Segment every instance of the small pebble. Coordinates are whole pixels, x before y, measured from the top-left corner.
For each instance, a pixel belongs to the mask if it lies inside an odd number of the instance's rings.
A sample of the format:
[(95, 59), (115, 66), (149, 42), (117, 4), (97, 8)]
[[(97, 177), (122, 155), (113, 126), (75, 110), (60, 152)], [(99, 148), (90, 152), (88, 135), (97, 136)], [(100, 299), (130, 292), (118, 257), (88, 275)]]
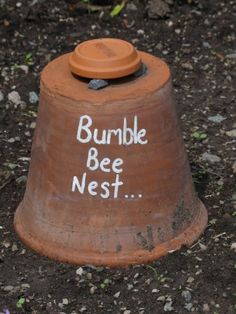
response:
[(193, 70), (193, 66), (189, 63), (182, 63), (181, 66), (183, 69), (191, 71)]
[(181, 295), (186, 301), (187, 302), (189, 303), (190, 302), (192, 297), (190, 291), (186, 290), (182, 291)]
[(230, 137), (236, 137), (236, 129), (232, 129), (234, 130), (227, 131), (226, 134)]
[(168, 302), (164, 305), (164, 311), (167, 312), (173, 311), (174, 308), (172, 306), (172, 301)]
[(144, 33), (144, 30), (140, 29), (138, 31), (137, 29), (137, 34), (140, 35), (144, 35), (145, 31)]
[(213, 47), (207, 42), (203, 42), (203, 47), (206, 48), (210, 49)]
[(33, 91), (31, 92), (29, 92), (29, 101), (32, 105), (33, 104), (37, 103), (39, 99), (37, 94)]
[(235, 175), (236, 173), (236, 161), (235, 161), (232, 166), (233, 172)]
[(9, 285), (7, 287), (6, 285), (3, 289), (5, 292), (9, 292), (13, 290), (15, 288), (13, 286)]
[(220, 123), (226, 119), (226, 118), (219, 114), (218, 114), (214, 116), (210, 116), (209, 115), (208, 120), (215, 123)]
[(63, 298), (62, 301), (63, 306), (64, 305), (68, 305), (69, 303), (68, 299), (67, 298)]
[(236, 53), (231, 53), (233, 54), (227, 54), (225, 57), (228, 59), (236, 59)]
[(118, 298), (120, 295), (120, 291), (119, 291), (113, 295), (115, 296), (113, 297)]
[(221, 161), (221, 158), (216, 155), (205, 152), (205, 153), (202, 154), (202, 160), (207, 161), (211, 163), (216, 163)]
[(166, 297), (165, 299), (165, 296), (161, 296), (157, 298), (157, 301), (165, 301)]
[(21, 98), (18, 92), (17, 91), (13, 91), (9, 93), (8, 96), (8, 100), (14, 104), (17, 105), (21, 103)]
[(187, 283), (192, 283), (195, 279), (194, 278), (190, 276), (189, 278), (188, 276)]
[(92, 272), (91, 274), (90, 272), (86, 274), (87, 279), (90, 280), (92, 279)]
[(203, 304), (203, 312), (209, 312), (210, 310), (209, 305), (207, 304)]
[(9, 144), (10, 143), (14, 143), (15, 142), (15, 138), (11, 137), (13, 138), (8, 139)]
[(95, 293), (96, 287), (94, 286), (93, 285), (90, 289), (90, 293), (93, 294)]
[(31, 130), (32, 129), (35, 129), (36, 125), (36, 122), (32, 122), (30, 125)]
[(0, 102), (4, 100), (4, 95), (0, 90)]
[(76, 274), (80, 276), (84, 275), (83, 274), (83, 269), (84, 268), (80, 267), (76, 270)]
[(21, 288), (24, 289), (29, 289), (30, 287), (30, 285), (26, 283), (22, 283), (24, 284), (21, 284)]
[(230, 249), (236, 252), (236, 242), (235, 242), (231, 244)]
[(188, 311), (192, 311), (191, 310), (193, 306), (192, 303), (186, 303), (184, 306), (184, 308), (188, 310)]

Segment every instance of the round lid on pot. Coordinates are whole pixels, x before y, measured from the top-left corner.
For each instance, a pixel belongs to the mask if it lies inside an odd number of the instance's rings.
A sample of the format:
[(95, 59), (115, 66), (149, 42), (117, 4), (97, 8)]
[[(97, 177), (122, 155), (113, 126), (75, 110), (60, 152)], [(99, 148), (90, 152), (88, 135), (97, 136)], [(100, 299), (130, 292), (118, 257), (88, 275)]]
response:
[(125, 41), (120, 39), (106, 38), (100, 39), (95, 39), (83, 42), (76, 47), (74, 51), (71, 55), (69, 59), (69, 65), (72, 72), (73, 73), (79, 76), (87, 78), (100, 79), (111, 79), (120, 78), (132, 74), (140, 68), (142, 61), (139, 52), (129, 43)]

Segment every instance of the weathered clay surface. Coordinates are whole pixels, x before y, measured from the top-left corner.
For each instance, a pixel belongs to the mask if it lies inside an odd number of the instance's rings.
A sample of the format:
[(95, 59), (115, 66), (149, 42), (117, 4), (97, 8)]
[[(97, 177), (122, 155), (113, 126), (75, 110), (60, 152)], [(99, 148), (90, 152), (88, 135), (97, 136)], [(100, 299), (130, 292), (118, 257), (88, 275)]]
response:
[[(197, 197), (194, 189), (175, 109), (170, 73), (166, 64), (159, 59), (144, 53), (140, 53), (143, 61), (148, 70), (145, 75), (134, 80), (126, 80), (115, 82), (104, 89), (97, 91), (89, 90), (86, 80), (76, 79), (69, 70), (68, 61), (69, 53), (53, 61), (44, 69), (41, 79), (41, 92), (39, 113), (32, 151), (32, 158), (25, 196), (15, 215), (15, 228), (21, 239), (31, 248), (54, 259), (79, 264), (101, 264), (114, 266), (148, 262), (179, 248), (184, 244), (191, 244), (202, 233), (207, 221), (206, 210)], [(92, 170), (96, 158), (100, 163), (103, 158), (109, 158), (111, 163), (118, 158), (121, 162), (118, 166), (111, 169), (111, 165), (105, 164), (100, 169)], [(89, 164), (88, 158), (93, 149), (99, 154)], [(86, 142), (89, 132), (94, 133), (97, 128), (97, 141), (92, 138)], [(84, 119), (83, 130), (79, 134), (80, 119)], [(103, 133), (107, 135), (110, 130), (114, 130), (109, 140)], [(86, 130), (85, 125), (90, 119), (92, 124)], [(133, 139), (127, 128), (133, 129)], [(98, 140), (103, 140), (107, 143), (97, 144)], [(83, 176), (85, 184), (82, 190)]]

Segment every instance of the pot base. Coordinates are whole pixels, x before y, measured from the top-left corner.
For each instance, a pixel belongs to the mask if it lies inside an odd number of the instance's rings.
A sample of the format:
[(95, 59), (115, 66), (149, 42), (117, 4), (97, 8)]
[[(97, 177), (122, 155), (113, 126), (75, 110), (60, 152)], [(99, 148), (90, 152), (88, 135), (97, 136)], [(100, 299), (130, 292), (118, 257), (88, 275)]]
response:
[(15, 230), (22, 241), (31, 249), (41, 254), (58, 261), (68, 263), (79, 265), (89, 264), (116, 267), (147, 263), (155, 260), (173, 251), (179, 250), (181, 246), (185, 245), (189, 246), (196, 241), (205, 229), (207, 222), (207, 210), (201, 201), (199, 201), (199, 210), (197, 215), (191, 224), (181, 233), (179, 235), (168, 241), (160, 244), (150, 251), (149, 250), (123, 251), (115, 253), (114, 252), (108, 253), (85, 253), (73, 250), (66, 246), (61, 245), (55, 242), (43, 241), (39, 238), (39, 236), (28, 231), (23, 219), (21, 219), (21, 213), (23, 210), (22, 202), (18, 207), (15, 215), (14, 222)]

